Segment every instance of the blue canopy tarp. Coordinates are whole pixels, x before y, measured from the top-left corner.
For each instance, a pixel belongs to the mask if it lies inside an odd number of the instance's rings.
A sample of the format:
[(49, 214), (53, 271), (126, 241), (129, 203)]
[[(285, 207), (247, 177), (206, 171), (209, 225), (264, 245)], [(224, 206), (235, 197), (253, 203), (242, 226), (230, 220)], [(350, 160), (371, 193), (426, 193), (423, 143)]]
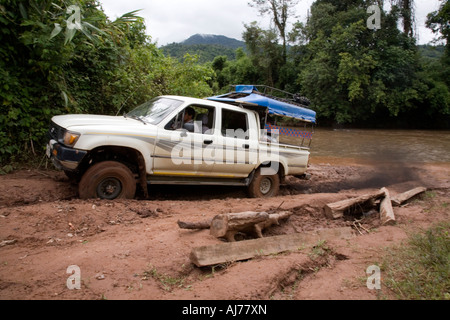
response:
[(257, 88), (251, 85), (238, 85), (235, 92), (229, 93), (222, 95), (210, 97), (206, 98), (209, 100), (234, 104), (250, 104), (268, 108), (269, 114), (289, 117), (308, 122), (316, 123), (316, 112), (307, 108), (281, 101), (259, 94)]

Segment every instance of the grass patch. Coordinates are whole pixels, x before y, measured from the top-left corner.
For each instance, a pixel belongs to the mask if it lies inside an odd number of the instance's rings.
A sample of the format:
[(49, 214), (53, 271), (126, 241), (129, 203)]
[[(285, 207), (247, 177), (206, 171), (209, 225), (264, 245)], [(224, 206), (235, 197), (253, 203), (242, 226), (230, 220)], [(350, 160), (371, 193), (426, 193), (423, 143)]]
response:
[(326, 257), (331, 251), (331, 250), (328, 246), (326, 240), (319, 240), (315, 246), (311, 249), (311, 251), (308, 256), (309, 256), (310, 259), (314, 261), (321, 257)]
[(407, 243), (390, 249), (383, 262), (382, 269), (385, 276), (384, 284), (394, 292), (399, 299), (406, 300), (450, 300), (450, 222), (444, 222), (438, 224), (423, 232), (412, 235), (409, 239)]
[(185, 286), (185, 278), (183, 277), (173, 277), (166, 274), (163, 274), (158, 271), (155, 267), (150, 264), (149, 263), (148, 268), (148, 269), (144, 271), (141, 280), (148, 280), (148, 278), (152, 278), (158, 281), (161, 285), (164, 290), (170, 292), (175, 288), (180, 288), (185, 287), (185, 289), (190, 289), (191, 286)]

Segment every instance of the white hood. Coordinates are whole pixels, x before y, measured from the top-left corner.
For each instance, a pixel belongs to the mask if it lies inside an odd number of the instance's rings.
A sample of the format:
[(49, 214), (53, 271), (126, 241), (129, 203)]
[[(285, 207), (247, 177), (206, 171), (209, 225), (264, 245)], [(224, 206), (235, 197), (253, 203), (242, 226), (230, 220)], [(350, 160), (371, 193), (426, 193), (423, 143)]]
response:
[(70, 115), (61, 115), (53, 117), (52, 121), (58, 125), (69, 130), (75, 130), (74, 126), (75, 127), (84, 127), (88, 126), (91, 127), (108, 126), (112, 127), (129, 126), (141, 126), (146, 124), (138, 120), (130, 118), (126, 118), (123, 116), (88, 115), (68, 114)]
[[(73, 147), (82, 150), (92, 150), (99, 146), (111, 145), (118, 146), (124, 146), (145, 152), (150, 147), (146, 144), (153, 144), (157, 134), (157, 127), (129, 117), (119, 116), (87, 115), (82, 115), (73, 114), (67, 115), (53, 116), (52, 121), (59, 126), (67, 130), (81, 134)], [(146, 149), (142, 149), (144, 145)]]

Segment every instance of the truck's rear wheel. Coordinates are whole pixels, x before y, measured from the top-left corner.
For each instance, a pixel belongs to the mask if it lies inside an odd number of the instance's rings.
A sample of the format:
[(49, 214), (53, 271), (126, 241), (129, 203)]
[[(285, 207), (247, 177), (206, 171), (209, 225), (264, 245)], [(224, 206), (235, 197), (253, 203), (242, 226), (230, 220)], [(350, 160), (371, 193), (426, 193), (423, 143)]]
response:
[(124, 199), (132, 199), (135, 197), (136, 189), (136, 180), (130, 169), (122, 163), (114, 161), (105, 161), (95, 164), (86, 171), (79, 184), (79, 196), (83, 199), (95, 198), (108, 199), (110, 200), (119, 198)]
[(277, 195), (279, 190), (280, 184), (280, 178), (277, 173), (270, 175), (261, 175), (261, 168), (256, 171), (253, 179), (248, 188), (248, 192), (251, 197), (258, 198), (263, 198), (275, 196)]

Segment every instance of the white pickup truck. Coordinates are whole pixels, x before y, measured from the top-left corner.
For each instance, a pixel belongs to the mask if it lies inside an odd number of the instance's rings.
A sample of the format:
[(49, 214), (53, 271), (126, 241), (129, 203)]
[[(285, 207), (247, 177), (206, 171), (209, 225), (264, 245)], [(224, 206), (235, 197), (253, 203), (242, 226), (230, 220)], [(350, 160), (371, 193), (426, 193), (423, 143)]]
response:
[(79, 198), (100, 198), (105, 199), (134, 198), (138, 189), (146, 198), (153, 186), (158, 184), (219, 185), (247, 186), (250, 197), (269, 197), (277, 194), (281, 182), (286, 175), (305, 176), (310, 155), (309, 145), (297, 146), (278, 143), (276, 134), (291, 134), (310, 142), (312, 131), (282, 128), (268, 123), (268, 119), (273, 115), (292, 117), (303, 121), (312, 127), (315, 122), (315, 112), (294, 103), (287, 103), (267, 97), (254, 86), (236, 86), (236, 91), (221, 96), (199, 99), (177, 96), (162, 96), (145, 103), (123, 116), (79, 115), (61, 115), (52, 117), (46, 154), (58, 168), (64, 170), (68, 176), (78, 180)]

